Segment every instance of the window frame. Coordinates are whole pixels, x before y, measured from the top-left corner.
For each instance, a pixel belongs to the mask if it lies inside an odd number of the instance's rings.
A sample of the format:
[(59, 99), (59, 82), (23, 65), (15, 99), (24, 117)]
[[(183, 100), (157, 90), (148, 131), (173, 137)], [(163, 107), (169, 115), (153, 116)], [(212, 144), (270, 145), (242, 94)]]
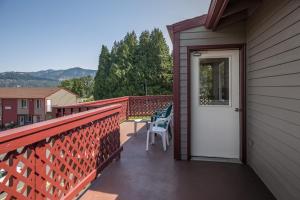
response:
[(41, 104), (42, 106), (42, 100), (40, 99), (36, 99), (36, 109), (40, 109), (42, 108)]
[[(27, 109), (28, 107), (28, 99), (21, 99), (21, 108), (23, 109)], [(24, 105), (23, 102), (26, 102)]]
[[(205, 55), (201, 55), (201, 57), (199, 57), (198, 62), (199, 77), (198, 80), (198, 95), (199, 99), (198, 106), (205, 107), (232, 107), (232, 57), (233, 56), (224, 54), (225, 55), (219, 56)], [(201, 104), (200, 101), (200, 96), (201, 96), (200, 92), (201, 82), (200, 77), (201, 63), (201, 59), (207, 59), (209, 58), (228, 58), (228, 69), (229, 77), (228, 84), (229, 89), (228, 94), (229, 96), (228, 100), (228, 104), (224, 105), (220, 104), (221, 105), (215, 104)]]

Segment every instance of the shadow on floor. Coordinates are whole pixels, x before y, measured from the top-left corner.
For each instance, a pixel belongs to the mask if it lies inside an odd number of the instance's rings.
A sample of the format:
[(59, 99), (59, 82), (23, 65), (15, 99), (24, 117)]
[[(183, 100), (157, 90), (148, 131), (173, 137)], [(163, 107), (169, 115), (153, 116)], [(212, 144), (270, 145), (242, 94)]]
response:
[(177, 161), (173, 160), (173, 149), (169, 148), (167, 152), (163, 152), (161, 142), (158, 136), (155, 145), (151, 146), (149, 152), (145, 152), (146, 132), (145, 126), (139, 129), (137, 136), (128, 137), (133, 131), (133, 123), (126, 122), (121, 124), (121, 141), (124, 146), (124, 150), (119, 161), (113, 163), (107, 168), (104, 171), (99, 178), (95, 180), (88, 190), (81, 197), (82, 200), (175, 200), (265, 200), (271, 200), (275, 199), (266, 187), (252, 170), (247, 166), (239, 164), (198, 161)]

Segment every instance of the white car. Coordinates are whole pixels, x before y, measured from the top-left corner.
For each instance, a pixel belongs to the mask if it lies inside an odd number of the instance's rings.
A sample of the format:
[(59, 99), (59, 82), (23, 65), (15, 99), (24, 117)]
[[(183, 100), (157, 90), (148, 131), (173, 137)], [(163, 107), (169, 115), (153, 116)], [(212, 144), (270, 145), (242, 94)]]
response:
[(5, 169), (0, 169), (0, 183), (2, 183), (3, 182), (6, 175), (7, 175), (7, 171), (3, 170)]
[[(0, 169), (0, 182), (1, 184), (4, 180), (7, 174), (7, 171), (4, 169)], [(20, 173), (21, 173), (22, 168), (20, 167), (22, 166), (17, 166), (16, 169), (17, 172)]]

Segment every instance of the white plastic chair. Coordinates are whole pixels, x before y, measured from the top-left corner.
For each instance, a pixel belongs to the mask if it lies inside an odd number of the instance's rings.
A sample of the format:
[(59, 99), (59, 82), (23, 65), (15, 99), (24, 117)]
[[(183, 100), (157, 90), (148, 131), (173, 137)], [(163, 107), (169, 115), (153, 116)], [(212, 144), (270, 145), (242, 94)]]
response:
[[(151, 136), (151, 144), (154, 144), (155, 142), (155, 133), (158, 135), (160, 135), (162, 139), (163, 150), (166, 151), (167, 147), (168, 144), (169, 146), (169, 137), (168, 128), (172, 120), (172, 113), (166, 118), (159, 118), (155, 121), (150, 124), (150, 127), (148, 131), (147, 132), (146, 147), (146, 151), (150, 150), (149, 149), (149, 141)], [(160, 124), (164, 124), (162, 123), (166, 123), (165, 127), (162, 127), (158, 125)]]

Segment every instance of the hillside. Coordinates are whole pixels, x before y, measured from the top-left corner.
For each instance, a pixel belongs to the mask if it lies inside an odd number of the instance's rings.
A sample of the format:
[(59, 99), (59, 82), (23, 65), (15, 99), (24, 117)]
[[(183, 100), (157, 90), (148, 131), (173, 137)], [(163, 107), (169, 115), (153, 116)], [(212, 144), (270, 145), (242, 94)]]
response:
[(96, 73), (96, 70), (83, 69), (81, 68), (75, 67), (77, 68), (72, 68), (64, 70), (52, 70), (52, 69), (34, 72), (6, 72), (0, 73), (0, 87), (51, 87), (56, 86), (58, 85), (60, 81), (68, 79), (77, 78), (79, 77), (90, 76), (94, 77)]
[(30, 75), (35, 77), (52, 79), (62, 81), (60, 80), (65, 80), (73, 78), (83, 77), (86, 76), (90, 76), (94, 77), (96, 73), (96, 70), (85, 69), (77, 67), (73, 68), (71, 68), (64, 70), (51, 70), (53, 69), (39, 71), (35, 72), (29, 72)]

